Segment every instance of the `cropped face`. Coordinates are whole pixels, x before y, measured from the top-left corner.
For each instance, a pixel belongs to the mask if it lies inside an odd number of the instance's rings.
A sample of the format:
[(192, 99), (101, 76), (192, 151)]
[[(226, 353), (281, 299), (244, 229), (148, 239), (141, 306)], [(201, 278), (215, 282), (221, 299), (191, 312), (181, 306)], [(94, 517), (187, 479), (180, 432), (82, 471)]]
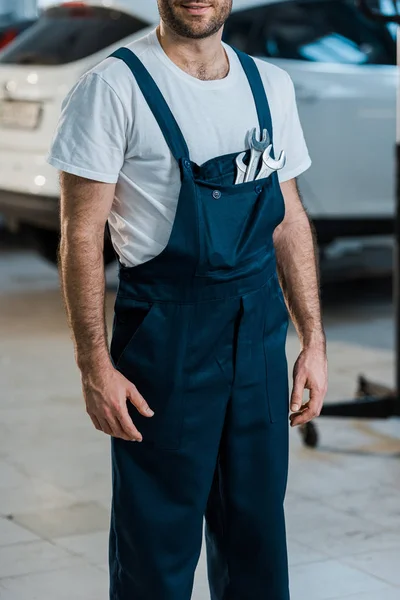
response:
[(203, 39), (215, 34), (222, 28), (231, 13), (233, 0), (158, 0), (158, 5), (161, 18), (168, 27), (176, 34), (183, 37), (194, 39)]

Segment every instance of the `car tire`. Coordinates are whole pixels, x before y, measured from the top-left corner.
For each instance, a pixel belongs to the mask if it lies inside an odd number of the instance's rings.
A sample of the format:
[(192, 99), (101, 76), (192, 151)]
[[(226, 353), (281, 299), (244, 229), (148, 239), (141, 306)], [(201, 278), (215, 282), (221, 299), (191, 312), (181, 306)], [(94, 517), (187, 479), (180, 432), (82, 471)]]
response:
[[(60, 235), (57, 231), (33, 227), (28, 229), (34, 246), (38, 253), (48, 262), (56, 266), (58, 261), (58, 251), (60, 240)], [(104, 248), (104, 264), (106, 266), (112, 263), (117, 259), (108, 233), (105, 233)]]

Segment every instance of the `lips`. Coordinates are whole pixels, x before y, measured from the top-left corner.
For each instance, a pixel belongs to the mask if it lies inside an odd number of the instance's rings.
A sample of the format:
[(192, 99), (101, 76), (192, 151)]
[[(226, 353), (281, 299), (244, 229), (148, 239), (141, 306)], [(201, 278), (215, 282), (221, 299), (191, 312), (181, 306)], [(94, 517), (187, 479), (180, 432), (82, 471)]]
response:
[(209, 4), (193, 3), (186, 3), (181, 6), (191, 14), (196, 15), (202, 15), (206, 13), (211, 7)]

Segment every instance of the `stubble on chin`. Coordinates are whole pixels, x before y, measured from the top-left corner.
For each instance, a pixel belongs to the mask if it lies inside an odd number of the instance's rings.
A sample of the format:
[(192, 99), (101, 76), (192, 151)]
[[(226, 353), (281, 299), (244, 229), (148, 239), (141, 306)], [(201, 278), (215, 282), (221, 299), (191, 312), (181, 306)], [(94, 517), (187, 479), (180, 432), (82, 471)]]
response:
[(173, 0), (158, 0), (159, 11), (162, 20), (169, 29), (179, 36), (191, 39), (205, 39), (217, 33), (223, 26), (231, 13), (232, 7), (232, 0), (226, 0), (223, 6), (214, 8), (214, 13), (212, 17), (204, 22), (202, 18), (196, 19), (185, 18), (178, 6), (174, 5)]

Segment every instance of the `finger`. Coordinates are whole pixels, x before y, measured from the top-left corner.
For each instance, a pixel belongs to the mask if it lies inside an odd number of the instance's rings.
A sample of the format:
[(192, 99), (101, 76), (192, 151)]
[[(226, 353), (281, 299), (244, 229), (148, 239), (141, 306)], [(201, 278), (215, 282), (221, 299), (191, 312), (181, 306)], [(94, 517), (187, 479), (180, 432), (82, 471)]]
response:
[(295, 377), (291, 398), (291, 409), (294, 413), (300, 411), (303, 403), (303, 395), (305, 387), (306, 382), (298, 377)]
[(319, 416), (321, 409), (320, 404), (316, 402), (312, 402), (310, 401), (303, 407), (301, 411), (295, 414), (291, 415), (290, 419), (292, 428), (294, 427), (305, 424), (311, 421)]
[(110, 427), (111, 425), (112, 433), (113, 437), (127, 441), (135, 441), (137, 440), (133, 438), (128, 434), (127, 434), (122, 425), (119, 416), (119, 414), (114, 414), (111, 423), (109, 419), (109, 421)]
[(128, 440), (142, 442), (143, 438), (141, 434), (134, 425), (132, 420), (126, 407), (120, 411), (117, 417), (120, 426), (126, 436)]
[(89, 415), (92, 421), (94, 426), (95, 426), (96, 430), (101, 431), (102, 431), (102, 428), (99, 421), (95, 415)]
[(127, 397), (130, 402), (135, 406), (139, 413), (146, 417), (150, 418), (154, 416), (154, 412), (149, 406), (146, 401), (143, 397), (139, 392), (135, 386), (130, 386), (127, 390)]
[(107, 435), (111, 436), (113, 435), (112, 430), (107, 420), (103, 418), (99, 417), (98, 416), (98, 421), (100, 425), (102, 431)]
[(115, 414), (112, 414), (108, 409), (104, 414), (103, 418), (99, 419), (103, 428), (104, 425), (107, 429), (105, 432), (115, 438), (123, 439), (130, 442), (130, 438), (126, 435), (121, 426), (118, 419), (117, 419)]
[(304, 410), (290, 416), (290, 423), (292, 427), (295, 427), (306, 424), (312, 420), (312, 418), (310, 414), (308, 409), (304, 409)]

